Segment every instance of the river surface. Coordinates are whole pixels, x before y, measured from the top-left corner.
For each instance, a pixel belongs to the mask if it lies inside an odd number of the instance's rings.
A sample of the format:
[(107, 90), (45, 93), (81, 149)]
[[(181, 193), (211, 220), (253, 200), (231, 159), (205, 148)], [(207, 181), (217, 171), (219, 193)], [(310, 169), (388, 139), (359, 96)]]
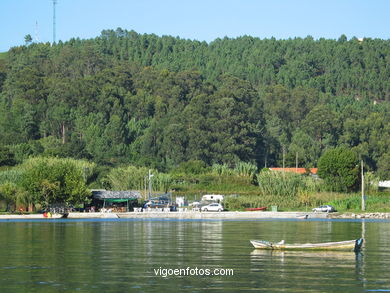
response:
[[(127, 219), (105, 220), (58, 220), (0, 221), (0, 292), (201, 292), (205, 291), (220, 292), (254, 291), (273, 292), (379, 292), (390, 291), (390, 222), (377, 220), (268, 220), (249, 221), (211, 220), (143, 220)], [(352, 252), (275, 252), (255, 250), (250, 244), (249, 239), (294, 242), (323, 242), (348, 240), (358, 238), (362, 236), (366, 239), (362, 253), (356, 255)]]

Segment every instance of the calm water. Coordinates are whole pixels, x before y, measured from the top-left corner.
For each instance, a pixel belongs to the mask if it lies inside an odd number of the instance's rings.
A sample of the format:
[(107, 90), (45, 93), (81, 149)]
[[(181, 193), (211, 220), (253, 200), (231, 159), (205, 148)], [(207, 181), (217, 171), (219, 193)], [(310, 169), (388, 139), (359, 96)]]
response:
[[(0, 292), (173, 292), (178, 291), (199, 292), (207, 290), (223, 292), (227, 291), (302, 292), (357, 292), (390, 291), (390, 246), (390, 221), (306, 221), (276, 220), (248, 221), (112, 220), (50, 220), (46, 221), (0, 221)], [(309, 242), (338, 241), (357, 238), (363, 234), (366, 240), (362, 254), (339, 252), (327, 253), (311, 252), (271, 252), (254, 250), (249, 242), (250, 238), (277, 241), (284, 239), (288, 242)], [(234, 276), (156, 276), (155, 269), (187, 269), (233, 269)]]

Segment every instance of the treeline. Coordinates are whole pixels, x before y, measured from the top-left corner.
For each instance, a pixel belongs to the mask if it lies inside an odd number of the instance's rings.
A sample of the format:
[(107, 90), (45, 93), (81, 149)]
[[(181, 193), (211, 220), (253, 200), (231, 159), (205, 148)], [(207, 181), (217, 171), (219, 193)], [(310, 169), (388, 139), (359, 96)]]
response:
[(111, 166), (130, 165), (151, 167), (166, 172), (176, 168), (185, 162), (199, 160), (207, 164), (226, 164), (231, 167), (237, 162), (255, 163), (258, 167), (282, 165), (283, 157), (286, 165), (295, 166), (297, 159), (299, 166), (313, 167), (326, 149), (342, 145), (352, 148), (366, 163), (368, 169), (375, 171), (382, 178), (390, 178), (390, 61), (390, 41), (377, 39), (347, 40), (344, 35), (337, 40), (291, 39), (287, 40), (259, 39), (246, 36), (235, 39), (218, 39), (210, 43), (179, 39), (167, 36), (141, 35), (134, 32), (118, 29), (103, 31), (100, 37), (89, 40), (73, 40), (51, 46), (47, 44), (33, 44), (12, 48), (0, 63), (0, 165), (12, 165), (21, 163), (30, 156), (53, 156), (92, 160), (99, 165)]

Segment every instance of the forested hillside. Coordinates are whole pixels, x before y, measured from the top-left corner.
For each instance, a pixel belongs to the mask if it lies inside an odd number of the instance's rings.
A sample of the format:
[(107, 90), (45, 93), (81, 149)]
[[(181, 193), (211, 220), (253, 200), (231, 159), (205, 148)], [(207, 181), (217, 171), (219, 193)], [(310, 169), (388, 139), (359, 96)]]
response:
[(214, 163), (232, 164), (237, 161), (256, 163), (259, 167), (281, 165), (284, 149), (286, 165), (295, 166), (296, 156), (300, 167), (316, 166), (320, 156), (328, 148), (343, 145), (350, 147), (363, 157), (369, 169), (376, 171), (381, 178), (390, 179), (390, 40), (370, 39), (347, 39), (343, 35), (337, 40), (301, 38), (287, 40), (261, 39), (246, 36), (235, 39), (224, 38), (208, 43), (165, 36), (147, 35), (118, 29), (103, 31), (100, 37), (88, 40), (73, 40), (55, 45), (35, 44), (12, 48), (0, 61), (0, 166), (20, 163), (29, 156), (41, 155), (90, 159), (100, 165), (118, 166), (124, 164), (153, 167), (163, 171), (169, 171), (186, 161), (201, 160), (210, 165)]

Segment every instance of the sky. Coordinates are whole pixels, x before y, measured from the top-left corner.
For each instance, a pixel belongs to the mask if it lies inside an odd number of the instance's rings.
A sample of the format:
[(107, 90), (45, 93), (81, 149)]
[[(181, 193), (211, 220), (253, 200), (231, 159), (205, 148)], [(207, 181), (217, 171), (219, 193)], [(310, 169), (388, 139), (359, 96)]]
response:
[[(93, 38), (99, 36), (102, 30), (120, 28), (149, 34), (178, 36), (182, 38), (209, 42), (226, 36), (232, 38), (247, 35), (263, 39), (273, 37), (280, 39), (311, 36), (316, 39), (322, 38), (337, 39), (344, 33), (349, 39), (353, 37), (364, 37), (390, 39), (390, 0), (190, 0), (57, 0), (56, 11), (56, 40), (66, 41), (72, 38)], [(11, 47), (24, 44), (24, 37), (28, 34), (40, 42), (53, 42), (53, 0), (0, 0), (0, 52), (6, 51)]]

